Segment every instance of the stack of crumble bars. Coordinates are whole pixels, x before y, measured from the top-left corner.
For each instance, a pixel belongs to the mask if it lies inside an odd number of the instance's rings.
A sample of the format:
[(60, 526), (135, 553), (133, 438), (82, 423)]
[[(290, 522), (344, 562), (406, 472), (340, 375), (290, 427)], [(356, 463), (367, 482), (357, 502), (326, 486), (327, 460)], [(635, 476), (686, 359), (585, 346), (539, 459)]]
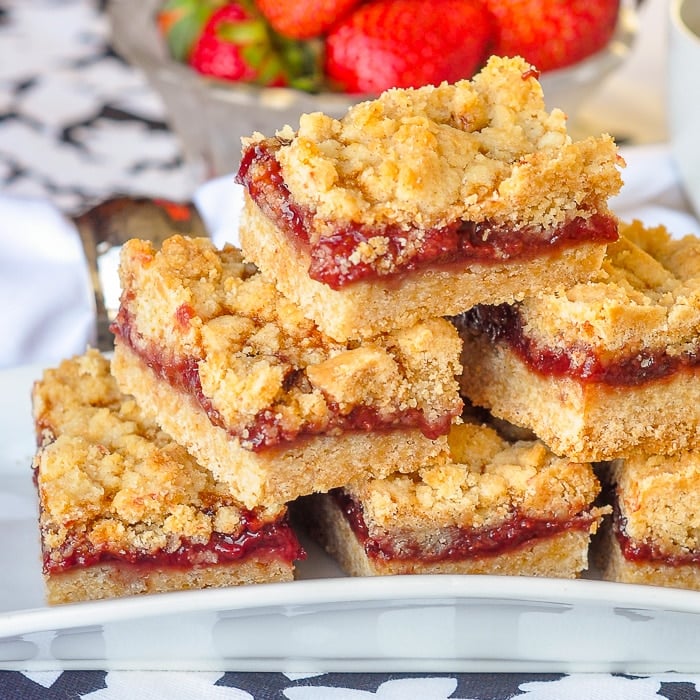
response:
[(463, 395), (501, 418), (536, 432), (556, 453), (597, 463), (613, 513), (601, 539), (599, 557), (602, 576), (608, 580), (700, 589), (700, 385), (698, 380), (700, 323), (700, 239), (690, 236), (674, 240), (663, 227), (644, 228), (638, 221), (620, 226), (620, 239), (609, 246), (599, 277), (555, 293), (509, 305), (476, 306), (457, 319), (464, 342), (465, 367), (461, 380)]
[[(474, 80), (412, 90), (394, 90), (352, 108), (341, 121), (317, 113), (303, 116), (297, 133), (286, 127), (274, 137), (253, 136), (244, 146), (238, 177), (246, 192), (238, 248), (216, 249), (207, 239), (172, 236), (158, 249), (136, 238), (123, 247), (120, 271), (122, 294), (111, 363), (94, 351), (65, 362), (34, 385), (34, 410), (40, 447), (35, 460), (46, 583), (51, 602), (294, 578), (294, 560), (304, 555), (288, 523), (288, 506), (350, 574), (473, 573), (575, 577), (587, 568), (590, 540), (610, 508), (599, 502), (600, 485), (591, 462), (620, 456), (617, 435), (658, 448), (670, 439), (661, 424), (647, 433), (614, 417), (614, 456), (602, 438), (570, 435), (581, 422), (580, 398), (557, 373), (553, 387), (527, 351), (548, 367), (565, 351), (588, 367), (582, 331), (605, 334), (595, 309), (585, 318), (588, 299), (603, 305), (611, 279), (634, 288), (628, 261), (641, 251), (655, 262), (663, 259), (641, 241), (664, 236), (632, 226), (622, 236), (606, 202), (621, 188), (620, 161), (613, 141), (605, 136), (571, 142), (560, 110), (546, 111), (536, 72), (521, 59), (492, 58)], [(666, 336), (658, 331), (647, 347), (651, 361), (673, 357), (687, 377), (687, 343), (659, 350)], [(678, 448), (690, 446), (697, 427), (687, 417), (672, 439)], [(663, 250), (692, 275), (689, 255)], [(659, 405), (650, 398), (619, 398), (620, 405)], [(511, 424), (478, 413), (471, 405), (485, 407)], [(642, 337), (620, 330), (620, 341), (641, 342)], [(618, 411), (605, 397), (597, 411)], [(651, 285), (662, 273), (652, 269), (646, 282)], [(626, 466), (615, 472), (621, 490)]]

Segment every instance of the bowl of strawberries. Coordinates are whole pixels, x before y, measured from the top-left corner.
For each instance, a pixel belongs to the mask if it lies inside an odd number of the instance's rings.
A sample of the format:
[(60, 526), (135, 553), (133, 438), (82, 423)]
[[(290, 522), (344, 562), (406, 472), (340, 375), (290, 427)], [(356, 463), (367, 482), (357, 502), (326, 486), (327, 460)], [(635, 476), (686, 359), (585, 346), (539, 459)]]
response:
[(414, 87), (471, 78), (492, 54), (522, 56), (539, 70), (548, 110), (558, 106), (573, 118), (580, 105), (627, 56), (636, 34), (636, 0), (386, 0), (307, 0), (300, 2), (273, 0), (110, 0), (107, 6), (115, 51), (142, 71), (163, 100), (169, 124), (181, 140), (184, 154), (200, 180), (236, 170), (241, 153), (240, 139), (257, 131), (269, 136), (288, 124), (295, 128), (302, 113), (319, 111), (339, 118), (353, 104), (393, 87)]

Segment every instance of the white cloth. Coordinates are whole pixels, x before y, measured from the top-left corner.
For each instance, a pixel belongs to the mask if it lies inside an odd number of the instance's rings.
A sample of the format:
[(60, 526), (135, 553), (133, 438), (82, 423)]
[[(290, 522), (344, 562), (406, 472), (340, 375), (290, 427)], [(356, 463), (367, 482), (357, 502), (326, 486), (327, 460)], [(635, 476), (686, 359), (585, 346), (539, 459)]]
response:
[(86, 264), (77, 230), (53, 205), (44, 200), (15, 197), (0, 196), (0, 367), (35, 363), (52, 364), (85, 348), (87, 343), (93, 343), (95, 334), (94, 305)]
[(243, 206), (243, 187), (236, 184), (233, 176), (223, 176), (210, 181), (204, 184), (197, 189), (193, 197), (194, 202), (214, 243), (220, 248), (225, 243), (230, 243), (239, 247), (238, 226), (239, 215)]
[(624, 185), (619, 195), (611, 201), (611, 207), (622, 220), (637, 218), (649, 226), (663, 224), (675, 236), (680, 236), (690, 233), (700, 236), (700, 223), (693, 213), (679, 183), (679, 176), (666, 144), (650, 144), (650, 145), (622, 148), (620, 152), (627, 164), (622, 173)]
[[(0, 317), (0, 368), (33, 363), (48, 365), (84, 350), (87, 344), (94, 343), (94, 303), (77, 229), (50, 204), (44, 201), (0, 196), (0, 299), (2, 306)], [(623, 174), (625, 184), (621, 193), (611, 203), (615, 212), (626, 221), (637, 217), (648, 225), (664, 224), (675, 236), (690, 233), (700, 236), (700, 222), (691, 212), (678, 183), (678, 177), (667, 146), (661, 144), (623, 148), (621, 152), (627, 164)], [(238, 219), (242, 203), (242, 191), (231, 175), (208, 182), (196, 190), (193, 198), (215, 243), (220, 246), (225, 242), (238, 243)]]

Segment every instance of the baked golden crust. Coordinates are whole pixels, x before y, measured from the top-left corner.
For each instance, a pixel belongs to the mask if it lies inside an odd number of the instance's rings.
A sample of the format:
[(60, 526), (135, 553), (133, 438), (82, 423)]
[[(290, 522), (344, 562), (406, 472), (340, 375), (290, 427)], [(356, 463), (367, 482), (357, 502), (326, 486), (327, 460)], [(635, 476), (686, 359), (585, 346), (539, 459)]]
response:
[(154, 565), (143, 566), (111, 562), (103, 562), (87, 568), (69, 570), (53, 573), (45, 578), (47, 600), (51, 605), (92, 600), (100, 600), (135, 595), (187, 590), (195, 590), (261, 583), (284, 582), (294, 580), (294, 571), (288, 562), (272, 558), (252, 558), (234, 563), (213, 564), (206, 567), (197, 567), (185, 570)]
[(611, 460), (641, 449), (649, 453), (671, 454), (700, 444), (700, 414), (692, 409), (700, 399), (697, 356), (700, 325), (700, 240), (690, 236), (674, 241), (663, 227), (645, 228), (638, 221), (621, 226), (621, 240), (610, 245), (598, 280), (571, 286), (567, 291), (529, 298), (493, 316), (497, 325), (474, 323), (475, 313), (489, 315), (489, 309), (473, 310), (457, 321), (464, 342), (461, 390), (473, 403), (489, 409), (493, 414), (533, 431), (556, 452), (583, 461)]
[(157, 253), (148, 241), (131, 240), (123, 247), (120, 271), (123, 294), (115, 331), (151, 364), (163, 364), (161, 375), (186, 364), (197, 377), (208, 411), (216, 414), (218, 423), (250, 450), (269, 438), (260, 427), (261, 421), (273, 421), (272, 438), (291, 443), (299, 436), (340, 432), (351, 426), (354, 411), (369, 410), (380, 428), (399, 424), (421, 426), (428, 432), (445, 432), (462, 407), (457, 381), (461, 340), (447, 321), (437, 317), (398, 331), (382, 334), (362, 344), (340, 344), (326, 336), (263, 277), (244, 265), (239, 251), (229, 246), (218, 252), (209, 240), (174, 237), (166, 241)]
[(383, 479), (368, 479), (352, 483), (344, 489), (362, 503), (365, 522), (371, 535), (396, 529), (398, 522), (403, 530), (422, 531), (453, 526), (472, 529), (497, 527), (516, 513), (528, 518), (566, 520), (588, 509), (600, 490), (598, 482), (589, 464), (577, 463), (555, 455), (539, 440), (508, 443), (493, 429), (484, 425), (467, 422), (453, 427), (449, 436), (451, 460), (442, 463), (426, 465), (409, 474), (393, 474)]
[(549, 577), (556, 578), (576, 578), (588, 568), (590, 533), (584, 530), (568, 530), (543, 538), (533, 540), (515, 549), (503, 553), (469, 558), (437, 561), (423, 561), (419, 559), (399, 559), (372, 557), (368, 555), (336, 501), (328, 494), (317, 494), (304, 498), (299, 505), (303, 510), (303, 518), (314, 523), (310, 526), (315, 537), (324, 548), (338, 563), (344, 572), (352, 576), (370, 576), (416, 574), (470, 574)]
[(409, 474), (393, 474), (383, 479), (365, 479), (346, 486), (345, 491), (362, 503), (364, 518), (370, 535), (395, 529), (398, 522), (401, 528), (418, 532), (436, 528), (453, 526), (472, 529), (497, 527), (516, 513), (527, 518), (566, 520), (588, 509), (601, 489), (590, 465), (555, 456), (540, 440), (508, 443), (490, 426), (467, 422), (452, 427), (448, 440), (450, 447), (450, 459), (443, 462), (428, 464)]
[[(359, 480), (343, 488), (343, 496), (317, 495), (301, 501), (310, 529), (347, 572), (356, 575), (375, 575), (383, 573), (500, 573), (573, 577), (586, 568), (588, 543), (608, 509), (592, 506), (600, 488), (591, 466), (556, 457), (538, 440), (508, 443), (487, 425), (467, 423), (453, 427), (450, 437), (450, 459), (428, 464), (409, 474), (392, 474), (385, 478)], [(360, 509), (362, 524), (361, 535), (344, 513), (346, 497)], [(529, 522), (528, 532), (521, 537), (514, 534), (523, 522)], [(539, 531), (536, 522), (549, 524)], [(502, 547), (493, 545), (502, 537)]]
[(240, 229), (241, 244), (249, 259), (257, 264), (275, 284), (282, 294), (296, 304), (307, 318), (312, 318), (324, 333), (340, 342), (361, 338), (370, 338), (394, 329), (410, 327), (424, 319), (460, 313), (476, 304), (510, 302), (570, 285), (575, 280), (586, 279), (599, 271), (605, 251), (604, 244), (594, 242), (560, 250), (555, 254), (524, 260), (485, 264), (478, 263), (415, 271), (398, 279), (382, 278), (357, 281), (337, 291), (307, 275), (310, 261), (309, 251), (295, 243), (269, 220), (246, 193)]
[(641, 351), (660, 350), (674, 357), (695, 348), (700, 330), (700, 239), (690, 235), (674, 240), (664, 226), (646, 228), (638, 221), (620, 224), (620, 239), (609, 246), (598, 277), (558, 292), (526, 300), (519, 308), (525, 331), (538, 345), (553, 349), (589, 346), (607, 359), (616, 355), (631, 356)]
[(252, 451), (241, 446), (240, 440), (212, 423), (201, 407), (191, 398), (161, 379), (127, 346), (117, 338), (112, 367), (124, 391), (135, 395), (142, 409), (151, 415), (221, 481), (225, 482), (238, 500), (249, 507), (286, 503), (301, 495), (342, 486), (362, 474), (381, 476), (399, 470), (411, 470), (418, 463), (437, 458), (447, 450), (447, 438), (427, 439), (418, 429), (403, 429), (376, 431), (345, 431), (337, 435), (321, 435), (258, 451)]
[(548, 114), (536, 72), (523, 59), (493, 57), (473, 80), (415, 89), (391, 89), (372, 101), (354, 105), (340, 121), (319, 113), (302, 115), (296, 135), (288, 129), (279, 135), (289, 142), (277, 152), (284, 179), (294, 199), (317, 213), (311, 242), (342, 220), (368, 224), (416, 224), (427, 229), (459, 219), (517, 224), (527, 223), (548, 228), (567, 221), (577, 212), (608, 212), (606, 201), (621, 188), (618, 156), (612, 139), (606, 135), (573, 143), (566, 131), (566, 116), (558, 109)]
[[(241, 578), (235, 567), (247, 557), (222, 559), (207, 555), (206, 548), (214, 536), (236, 538), (251, 530), (261, 530), (267, 525), (276, 525), (285, 512), (283, 505), (252, 513), (243, 510), (224, 485), (215, 481), (210, 473), (144, 415), (131, 397), (121, 395), (110, 372), (109, 361), (93, 349), (84, 355), (64, 361), (56, 368), (46, 370), (33, 389), (33, 412), (40, 446), (34, 461), (40, 504), (40, 525), (48, 596), (51, 603), (128, 594), (133, 589), (171, 590), (206, 576), (202, 569), (216, 565), (218, 586), (266, 579), (265, 570), (286, 571), (285, 578), (293, 579), (293, 565), (284, 552), (263, 552), (249, 556), (258, 562), (260, 578)], [(142, 581), (121, 589), (116, 585), (91, 591), (79, 581), (94, 579), (95, 573), (87, 573), (93, 564), (101, 566), (105, 557), (113, 562), (104, 566), (112, 570), (124, 568), (126, 572), (114, 581), (157, 576), (161, 583)], [(205, 548), (186, 565), (184, 551)], [(139, 564), (143, 567), (139, 576), (126, 574)], [(167, 564), (177, 559), (176, 571)]]
[(602, 577), (606, 580), (700, 590), (700, 455), (695, 451), (683, 451), (671, 456), (667, 456), (637, 452), (624, 460), (617, 460), (609, 465), (605, 477), (609, 482), (612, 495), (616, 503), (614, 522), (606, 524), (598, 553)]

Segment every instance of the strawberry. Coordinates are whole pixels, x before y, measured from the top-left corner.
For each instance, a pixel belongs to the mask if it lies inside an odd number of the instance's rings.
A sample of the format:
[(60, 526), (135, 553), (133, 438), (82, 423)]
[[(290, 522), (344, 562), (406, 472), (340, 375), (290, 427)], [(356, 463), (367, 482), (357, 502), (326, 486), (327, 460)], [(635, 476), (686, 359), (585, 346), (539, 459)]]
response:
[(520, 55), (543, 72), (571, 65), (602, 49), (608, 42), (614, 32), (619, 8), (619, 0), (484, 0), (497, 21), (497, 35), (493, 53), (506, 56)]
[(329, 29), (333, 24), (362, 0), (308, 0), (304, 1), (256, 0), (258, 7), (275, 31), (287, 37), (298, 39), (305, 39), (317, 37)]
[(227, 4), (215, 10), (209, 17), (193, 46), (189, 59), (190, 65), (201, 73), (234, 81), (260, 82), (267, 85), (282, 85), (286, 83), (280, 59), (272, 44), (264, 21), (252, 13), (242, 4), (236, 2)]
[(227, 80), (250, 82), (267, 86), (290, 86), (308, 90), (314, 89), (317, 78), (316, 55), (311, 47), (276, 35), (254, 5), (241, 0), (221, 5), (211, 13), (192, 47), (188, 60), (190, 66), (203, 74)]
[(414, 87), (471, 77), (482, 64), (489, 52), (494, 29), (491, 15), (480, 0), (373, 0), (361, 5), (332, 27), (326, 37), (325, 73), (347, 93), (376, 93), (391, 87)]

